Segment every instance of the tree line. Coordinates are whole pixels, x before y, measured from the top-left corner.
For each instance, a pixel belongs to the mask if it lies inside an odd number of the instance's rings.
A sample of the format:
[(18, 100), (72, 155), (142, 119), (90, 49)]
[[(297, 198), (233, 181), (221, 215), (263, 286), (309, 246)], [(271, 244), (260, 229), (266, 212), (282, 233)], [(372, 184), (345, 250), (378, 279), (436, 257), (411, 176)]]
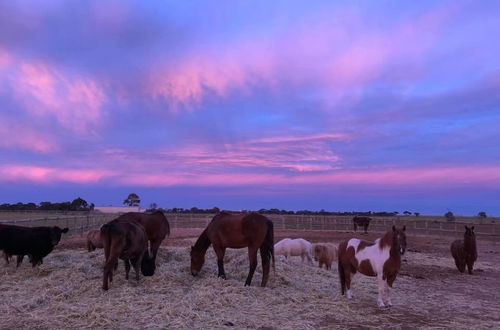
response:
[(3, 203), (5, 204), (0, 204), (0, 210), (13, 211), (73, 211), (91, 211), (95, 208), (93, 203), (88, 204), (90, 203), (79, 197), (72, 201), (58, 202), (54, 202), (56, 203), (45, 201), (38, 204), (32, 202), (28, 203), (24, 203), (20, 202), (13, 204)]

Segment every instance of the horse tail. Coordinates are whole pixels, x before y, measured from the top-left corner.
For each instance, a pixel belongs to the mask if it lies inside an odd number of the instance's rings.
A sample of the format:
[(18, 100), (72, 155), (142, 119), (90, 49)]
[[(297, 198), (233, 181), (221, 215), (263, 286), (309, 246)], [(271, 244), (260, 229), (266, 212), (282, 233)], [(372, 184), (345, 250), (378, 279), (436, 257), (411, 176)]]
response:
[(269, 256), (272, 261), (272, 265), (274, 274), (275, 274), (275, 267), (274, 246), (274, 226), (272, 221), (268, 220), (267, 221), (267, 231), (265, 239), (265, 248), (267, 253), (269, 253)]
[(346, 242), (343, 242), (339, 244), (338, 251), (338, 258), (337, 256), (338, 262), (338, 270), (340, 283), (341, 289), (341, 294), (344, 295), (346, 290), (346, 283), (345, 270), (341, 260), (346, 249)]

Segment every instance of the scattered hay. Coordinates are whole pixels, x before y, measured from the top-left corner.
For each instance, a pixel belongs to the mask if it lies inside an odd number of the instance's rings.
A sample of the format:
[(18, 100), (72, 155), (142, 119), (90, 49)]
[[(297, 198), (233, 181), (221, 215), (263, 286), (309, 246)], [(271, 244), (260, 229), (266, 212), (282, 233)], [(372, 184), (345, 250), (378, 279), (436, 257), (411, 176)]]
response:
[[(409, 276), (398, 277), (392, 294), (395, 307), (380, 310), (376, 305), (377, 286), (375, 279), (357, 275), (353, 282), (354, 300), (350, 301), (340, 296), (337, 272), (309, 266), (298, 259), (276, 258), (276, 275), (272, 273), (267, 288), (260, 288), (261, 272), (260, 262), (250, 287), (243, 287), (248, 271), (248, 257), (245, 249), (227, 251), (225, 268), (228, 280), (218, 279), (216, 261), (212, 249), (208, 251), (206, 264), (198, 277), (191, 277), (189, 270), (189, 251), (187, 247), (162, 247), (159, 253), (157, 273), (152, 277), (141, 277), (139, 285), (133, 279), (125, 281), (122, 261), (107, 292), (101, 290), (103, 255), (102, 249), (89, 253), (82, 250), (69, 250), (53, 253), (44, 259), (44, 263), (38, 270), (25, 263), (17, 271), (14, 265), (0, 267), (1, 279), (0, 322), (1, 328), (39, 328), (43, 329), (72, 328), (118, 328), (122, 329), (143, 328), (151, 329), (166, 328), (184, 329), (193, 328), (282, 329), (343, 328), (434, 327), (469, 328), (494, 327), (499, 310), (494, 304), (492, 289), (480, 286), (479, 281), (488, 281), (499, 276), (490, 267), (482, 266), (485, 272), (473, 277), (459, 274), (438, 279), (419, 279)], [(408, 256), (402, 271), (410, 274), (430, 261), (427, 255), (415, 253)], [(434, 260), (432, 265), (446, 272), (453, 273), (453, 268), (443, 264), (441, 260)], [(472, 287), (473, 293), (481, 292), (470, 301), (463, 287)]]

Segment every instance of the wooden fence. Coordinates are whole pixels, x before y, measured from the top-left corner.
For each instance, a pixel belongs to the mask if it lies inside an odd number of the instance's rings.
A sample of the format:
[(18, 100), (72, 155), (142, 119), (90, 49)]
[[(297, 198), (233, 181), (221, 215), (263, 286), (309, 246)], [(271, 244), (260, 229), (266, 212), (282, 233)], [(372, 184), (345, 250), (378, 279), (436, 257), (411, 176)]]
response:
[[(481, 221), (463, 219), (451, 222), (435, 217), (395, 217), (373, 217), (369, 228), (370, 232), (386, 232), (392, 225), (401, 226), (406, 225), (408, 233), (423, 235), (432, 235), (461, 236), (464, 231), (464, 225), (474, 225), (476, 235), (500, 240), (500, 221), (489, 219)], [(276, 230), (312, 230), (353, 231), (352, 216), (284, 215), (267, 215), (273, 222)], [(53, 226), (68, 227), (71, 234), (81, 234), (90, 229), (95, 228), (117, 217), (118, 214), (89, 213), (85, 215), (72, 216), (68, 215), (52, 217), (25, 219), (10, 219), (0, 221), (0, 223), (14, 224), (28, 226)], [(213, 214), (166, 214), (168, 220), (172, 229), (179, 228), (203, 228), (212, 220)]]

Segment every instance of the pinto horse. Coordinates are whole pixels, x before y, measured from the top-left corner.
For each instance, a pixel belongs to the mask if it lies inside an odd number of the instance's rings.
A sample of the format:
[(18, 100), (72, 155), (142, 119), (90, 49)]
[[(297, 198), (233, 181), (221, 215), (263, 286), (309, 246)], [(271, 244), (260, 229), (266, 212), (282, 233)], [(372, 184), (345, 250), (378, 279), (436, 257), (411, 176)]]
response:
[(105, 264), (103, 274), (103, 289), (108, 291), (108, 279), (111, 283), (113, 279), (113, 269), (116, 269), (118, 258), (124, 260), (126, 273), (124, 277), (128, 280), (131, 263), (134, 268), (136, 275), (136, 280), (139, 281), (139, 267), (144, 276), (153, 276), (155, 269), (154, 260), (149, 256), (147, 238), (144, 228), (139, 224), (134, 221), (127, 221), (115, 219), (102, 226), (100, 230), (101, 238), (104, 246), (105, 258)]
[(205, 254), (211, 243), (217, 256), (218, 272), (218, 277), (226, 278), (223, 261), (226, 248), (241, 248), (248, 247), (248, 252), (250, 264), (250, 269), (244, 286), (250, 286), (257, 264), (257, 252), (260, 248), (262, 262), (263, 274), (261, 286), (265, 287), (268, 281), (270, 266), (270, 259), (272, 259), (274, 269), (274, 238), (273, 223), (266, 217), (257, 213), (251, 213), (243, 215), (235, 215), (225, 212), (219, 212), (212, 220), (196, 241), (195, 245), (191, 247), (191, 272), (194, 277), (200, 272), (205, 260)]
[(474, 230), (474, 226), (470, 227), (465, 226), (466, 231), (465, 231), (463, 240), (455, 240), (451, 245), (451, 252), (455, 262), (457, 268), (461, 273), (465, 272), (466, 265), (467, 265), (468, 273), (472, 275), (474, 262), (477, 260), (477, 255), (476, 240)]
[(167, 219), (161, 211), (157, 211), (151, 214), (136, 212), (129, 212), (119, 216), (116, 220), (125, 222), (134, 221), (140, 224), (144, 227), (148, 239), (150, 243), (150, 254), (155, 262), (158, 250), (162, 242), (166, 236), (170, 235), (170, 227)]
[(401, 229), (397, 229), (394, 225), (384, 236), (378, 239), (373, 243), (364, 241), (354, 238), (340, 243), (338, 250), (338, 269), (342, 295), (347, 294), (348, 299), (352, 299), (351, 284), (352, 276), (358, 271), (362, 274), (369, 276), (376, 276), (378, 281), (378, 297), (377, 302), (379, 307), (391, 306), (390, 291), (389, 287), (392, 287), (401, 266), (401, 255), (405, 254), (406, 246), (406, 241), (405, 226)]

